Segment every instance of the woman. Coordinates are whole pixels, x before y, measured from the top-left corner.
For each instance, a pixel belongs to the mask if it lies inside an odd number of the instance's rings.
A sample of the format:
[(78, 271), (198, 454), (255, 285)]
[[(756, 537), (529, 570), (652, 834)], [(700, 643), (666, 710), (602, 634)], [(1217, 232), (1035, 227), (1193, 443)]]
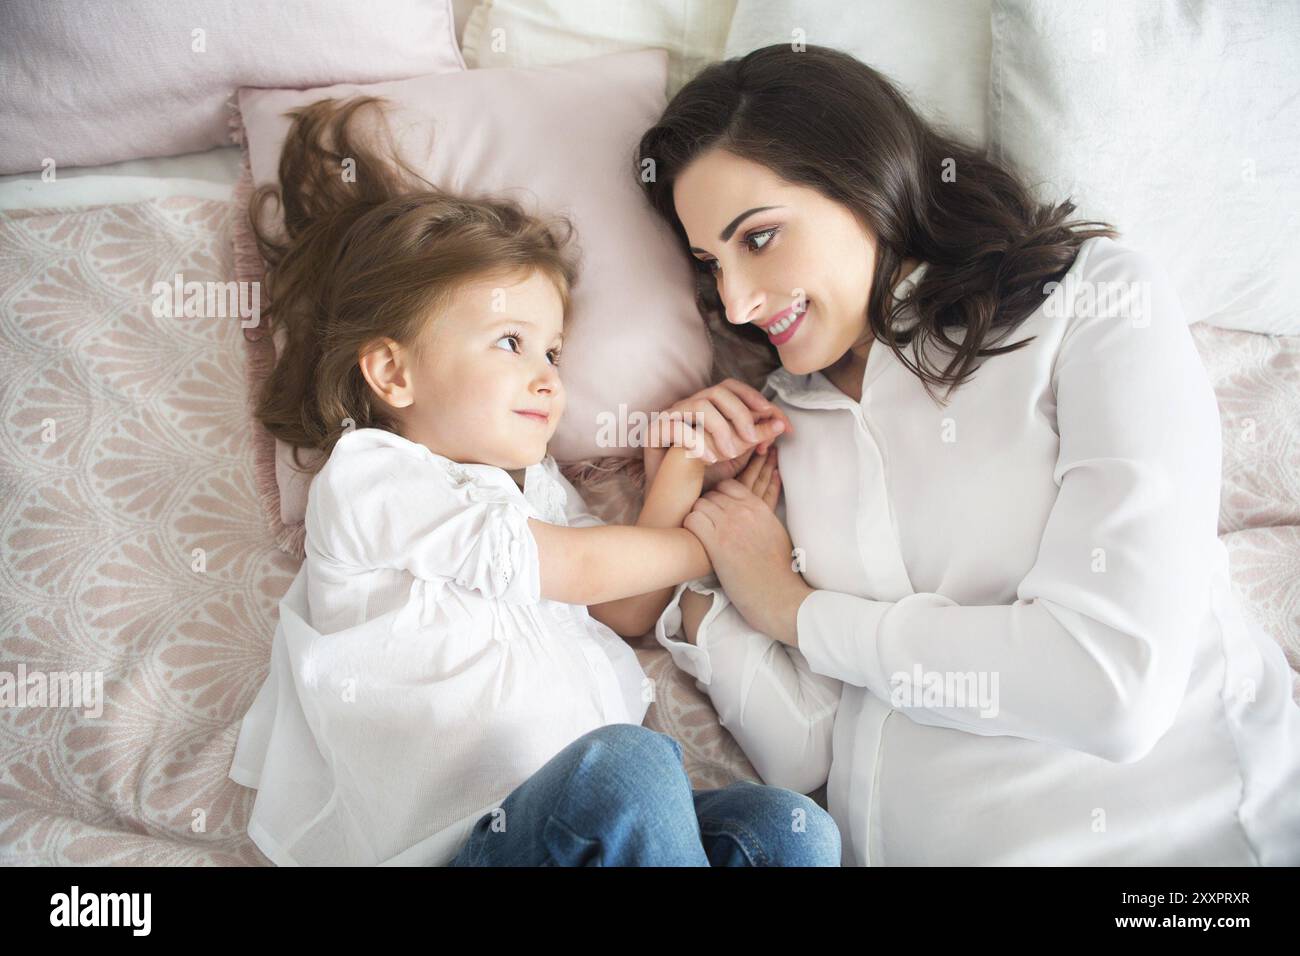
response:
[[(798, 53), (778, 44), (708, 68), (681, 90), (640, 143), (638, 173), (650, 202), (674, 229), (701, 272), (702, 307), (733, 344), (757, 344), (774, 366), (761, 395), (732, 379), (672, 406), (704, 415), (707, 449), (721, 458), (686, 524), (706, 545), (717, 577), (679, 586), (656, 628), (657, 638), (701, 685), (766, 782), (807, 792), (826, 782), (829, 808), (842, 832), (846, 864), (1300, 864), (1300, 716), (1281, 649), (1242, 615), (1229, 587), (1226, 554), (1217, 537), (1221, 439), (1215, 400), (1174, 290), (1152, 261), (1120, 244), (1105, 224), (1068, 222), (1074, 204), (1038, 205), (1014, 173), (924, 122), (883, 77), (846, 54), (815, 46)], [(789, 424), (778, 445), (785, 512), (766, 512), (732, 476), (755, 451), (754, 421), (773, 415)]]

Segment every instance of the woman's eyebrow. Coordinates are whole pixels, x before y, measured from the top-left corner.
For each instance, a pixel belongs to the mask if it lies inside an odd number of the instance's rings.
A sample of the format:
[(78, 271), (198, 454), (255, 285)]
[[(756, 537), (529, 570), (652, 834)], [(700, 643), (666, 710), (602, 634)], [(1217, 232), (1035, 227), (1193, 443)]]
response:
[[(740, 214), (727, 225), (719, 235), (719, 241), (728, 242), (741, 222), (751, 215), (768, 210), (786, 208), (783, 206), (766, 206), (752, 208)], [(707, 254), (707, 250), (692, 246), (689, 250), (694, 253), (701, 252)]]

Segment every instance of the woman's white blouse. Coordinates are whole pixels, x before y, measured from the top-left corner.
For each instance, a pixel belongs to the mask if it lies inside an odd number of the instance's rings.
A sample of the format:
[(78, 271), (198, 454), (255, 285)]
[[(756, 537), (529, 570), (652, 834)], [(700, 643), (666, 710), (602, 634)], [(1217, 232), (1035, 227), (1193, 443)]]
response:
[[(820, 374), (771, 373), (765, 391), (793, 420), (793, 434), (780, 443), (784, 519), (811, 594), (797, 611), (797, 651), (751, 629), (710, 578), (688, 585), (716, 597), (693, 647), (679, 639), (681, 586), (655, 628), (658, 639), (710, 695), (721, 717), (767, 782), (807, 792), (826, 781), (828, 805), (843, 834), (846, 864), (1300, 864), (1300, 711), (1291, 698), (1291, 673), (1279, 646), (1243, 615), (1229, 582), (1226, 552), (1217, 537), (1222, 439), (1215, 400), (1173, 287), (1153, 261), (1107, 238), (1085, 242), (1064, 281), (1006, 342), (1035, 339), (1019, 351), (993, 357), (940, 408), (890, 350), (877, 344), (868, 354), (861, 401), (855, 403)], [(921, 265), (894, 292), (903, 299), (927, 267)]]
[(506, 471), (489, 465), (456, 463), (390, 432), (363, 427), (342, 437), (311, 485), (306, 516), (306, 559), (281, 604), (268, 677), (242, 723), (230, 777), (259, 790), (248, 826), (251, 839), (276, 864), (445, 864), (461, 849), (472, 825), (569, 743), (588, 731), (610, 723), (642, 723), (651, 694), (634, 652), (613, 631), (590, 617), (585, 607), (541, 599), (538, 550), (527, 518), (571, 526), (600, 525), (550, 456), (526, 469), (522, 492)]

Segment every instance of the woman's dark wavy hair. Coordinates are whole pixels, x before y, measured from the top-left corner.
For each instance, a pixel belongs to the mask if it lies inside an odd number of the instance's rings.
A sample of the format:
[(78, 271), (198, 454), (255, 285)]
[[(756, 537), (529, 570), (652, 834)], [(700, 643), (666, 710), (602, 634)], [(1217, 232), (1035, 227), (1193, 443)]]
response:
[[(1043, 302), (1043, 284), (1063, 278), (1085, 239), (1119, 235), (1108, 223), (1070, 220), (1075, 203), (1040, 204), (1015, 170), (921, 118), (888, 79), (849, 54), (828, 47), (776, 44), (707, 67), (674, 96), (659, 121), (643, 134), (636, 155), (636, 173), (652, 206), (673, 228), (688, 256), (689, 242), (674, 207), (673, 188), (676, 177), (694, 158), (715, 147), (765, 166), (790, 183), (809, 187), (846, 206), (875, 235), (877, 250), (867, 318), (871, 335), (890, 348), (935, 398), (935, 387), (947, 387), (947, 394), (974, 375), (978, 358), (1023, 348), (1031, 339), (995, 347)], [(710, 271), (692, 256), (698, 271), (697, 302), (705, 319), (749, 343), (758, 343), (778, 365), (776, 349), (754, 325), (717, 321), (725, 313)], [(930, 263), (909, 300), (918, 319), (905, 327), (898, 317), (907, 304), (893, 302), (891, 280), (908, 257)], [(952, 356), (942, 367), (927, 344), (938, 343)], [(953, 327), (966, 330), (959, 343), (948, 335)], [(955, 173), (954, 181), (943, 181), (946, 167)]]

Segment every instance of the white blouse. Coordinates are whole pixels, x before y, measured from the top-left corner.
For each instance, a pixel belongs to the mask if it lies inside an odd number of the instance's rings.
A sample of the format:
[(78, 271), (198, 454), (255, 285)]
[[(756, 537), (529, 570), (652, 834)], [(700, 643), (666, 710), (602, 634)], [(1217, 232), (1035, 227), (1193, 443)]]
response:
[[(982, 359), (983, 367), (940, 408), (887, 347), (869, 351), (860, 403), (851, 400), (820, 374), (771, 373), (765, 392), (792, 418), (794, 433), (780, 442), (784, 519), (812, 593), (797, 610), (798, 649), (785, 647), (750, 628), (710, 578), (680, 586), (656, 626), (656, 637), (697, 681), (767, 782), (808, 793), (826, 781), (829, 809), (841, 829), (846, 865), (1191, 864), (1300, 864), (1300, 716), (1283, 652), (1241, 609), (1230, 587), (1226, 551), (1218, 539), (1221, 438), (1216, 402), (1174, 289), (1156, 263), (1110, 239), (1085, 242), (1067, 276), (1006, 342), (1035, 337), (1019, 351)], [(684, 587), (716, 595), (693, 646), (677, 638)], [(921, 265), (894, 290), (903, 299), (927, 267)]]
[(457, 463), (388, 431), (364, 427), (342, 437), (309, 488), (305, 561), (281, 604), (269, 675), (242, 724), (229, 777), (258, 791), (247, 831), (262, 853), (280, 865), (446, 864), (460, 851), (473, 824), (569, 743), (592, 729), (611, 723), (640, 724), (648, 707), (649, 683), (630, 647), (610, 629), (590, 617), (585, 607), (541, 599), (537, 546), (526, 520), (573, 526), (600, 525), (550, 456), (526, 469), (522, 492), (507, 472), (491, 465)]

